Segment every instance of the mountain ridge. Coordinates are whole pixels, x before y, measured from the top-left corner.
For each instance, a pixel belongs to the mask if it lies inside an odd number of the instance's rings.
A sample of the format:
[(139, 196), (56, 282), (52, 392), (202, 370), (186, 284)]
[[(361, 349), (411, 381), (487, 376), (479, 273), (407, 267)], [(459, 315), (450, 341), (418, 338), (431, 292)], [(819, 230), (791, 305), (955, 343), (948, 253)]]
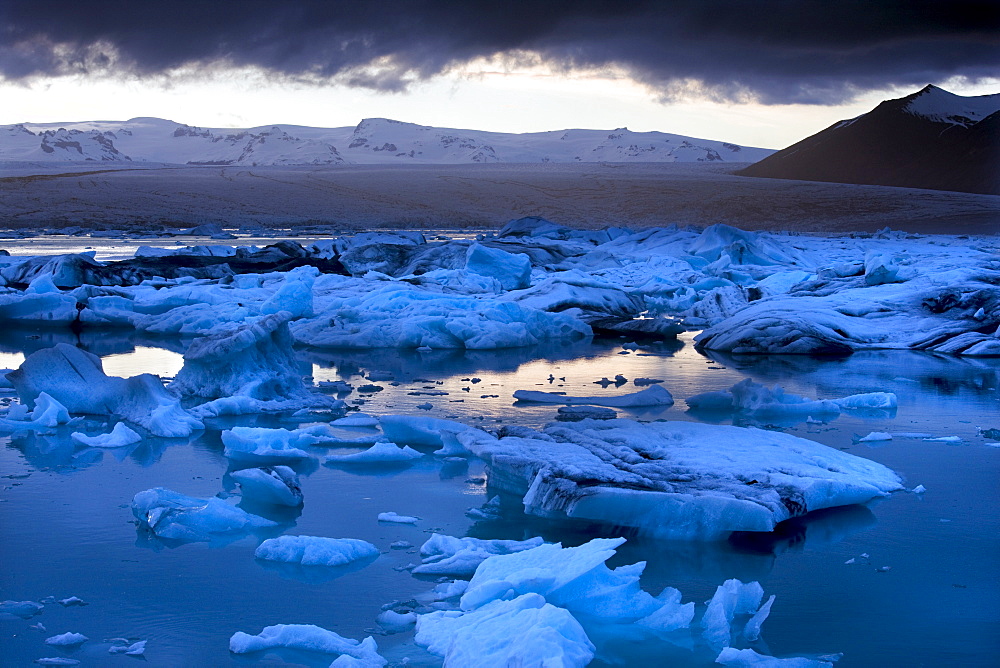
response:
[(269, 166), (282, 165), (416, 164), (623, 162), (753, 162), (770, 154), (773, 150), (660, 132), (634, 132), (625, 128), (610, 130), (571, 129), (519, 134), (425, 126), (383, 118), (367, 118), (352, 127), (328, 128), (277, 124), (243, 129), (199, 127), (153, 117), (138, 117), (125, 121), (87, 121), (71, 123), (28, 123), (0, 126), (0, 161), (91, 162), (151, 162), (168, 164)]

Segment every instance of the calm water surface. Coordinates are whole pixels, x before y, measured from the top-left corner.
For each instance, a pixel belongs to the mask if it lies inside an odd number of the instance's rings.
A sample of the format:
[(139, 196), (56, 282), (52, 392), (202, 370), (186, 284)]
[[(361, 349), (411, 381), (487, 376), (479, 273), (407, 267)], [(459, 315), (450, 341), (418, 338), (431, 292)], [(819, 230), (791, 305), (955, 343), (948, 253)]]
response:
[[(610, 395), (636, 390), (632, 378), (661, 378), (678, 403), (667, 409), (618, 410), (621, 418), (693, 420), (682, 399), (697, 393), (728, 388), (745, 377), (817, 399), (888, 390), (899, 395), (898, 411), (844, 415), (828, 424), (767, 425), (884, 463), (902, 475), (908, 488), (923, 484), (926, 494), (899, 493), (876, 503), (820, 513), (770, 536), (740, 536), (723, 543), (679, 543), (631, 538), (611, 565), (647, 561), (642, 585), (654, 594), (667, 585), (680, 589), (686, 601), (704, 602), (725, 579), (757, 580), (777, 599), (756, 650), (779, 656), (844, 652), (838, 666), (994, 665), (1000, 646), (1000, 569), (1000, 446), (979, 434), (978, 427), (1000, 427), (1000, 360), (968, 360), (902, 352), (870, 352), (835, 360), (771, 356), (731, 358), (697, 354), (687, 334), (678, 345), (657, 345), (624, 354), (619, 341), (490, 352), (338, 351), (300, 352), (301, 372), (315, 382), (342, 379), (359, 387), (369, 371), (390, 371), (398, 382), (368, 396), (353, 392), (344, 399), (371, 414), (401, 413), (448, 417), (492, 429), (504, 424), (543, 425), (554, 418), (556, 407), (514, 404), (511, 395), (517, 389), (559, 390), (569, 394)], [(69, 656), (89, 665), (128, 665), (135, 659), (107, 654), (107, 638), (148, 639), (145, 662), (155, 666), (328, 665), (333, 656), (280, 650), (241, 657), (228, 653), (229, 636), (279, 623), (312, 623), (358, 639), (375, 631), (375, 618), (384, 604), (421, 596), (434, 582), (396, 569), (420, 561), (416, 550), (432, 531), (485, 538), (525, 538), (537, 535), (569, 545), (616, 533), (611, 528), (526, 518), (509, 499), (499, 520), (473, 521), (464, 514), (489, 498), (482, 462), (445, 462), (428, 457), (407, 468), (358, 469), (302, 464), (303, 510), (271, 517), (284, 523), (275, 531), (170, 547), (135, 530), (129, 504), (135, 493), (158, 485), (200, 498), (235, 492), (218, 431), (237, 423), (295, 427), (295, 420), (273, 416), (218, 422), (192, 439), (149, 439), (136, 446), (106, 450), (73, 447), (69, 427), (55, 436), (0, 437), (0, 598), (19, 601), (78, 596), (89, 605), (65, 608), (53, 602), (32, 620), (0, 619), (0, 664), (25, 667), (41, 656)], [(65, 339), (103, 356), (107, 373), (125, 376), (147, 371), (173, 377), (182, 364), (183, 341), (146, 339), (130, 334), (88, 333), (81, 338), (61, 331), (0, 333), (0, 366), (16, 367), (26, 353)], [(697, 631), (660, 638), (625, 627), (587, 626), (602, 666), (713, 665), (714, 653), (700, 648)], [(366, 539), (385, 552), (372, 564), (353, 570), (275, 568), (253, 559), (260, 540), (281, 533)], [(412, 632), (377, 637), (381, 652), (392, 662), (423, 666), (441, 663), (412, 642)], [(900, 437), (872, 448), (851, 439), (875, 430), (961, 437), (958, 444)], [(84, 633), (92, 642), (65, 652), (42, 644), (45, 637), (69, 631)], [(421, 517), (417, 526), (378, 524), (376, 514), (389, 510)], [(592, 381), (621, 373), (631, 382), (603, 389)], [(403, 539), (416, 546), (409, 550), (391, 550), (389, 544)], [(868, 552), (869, 565), (843, 564)], [(28, 628), (41, 621), (47, 632)]]

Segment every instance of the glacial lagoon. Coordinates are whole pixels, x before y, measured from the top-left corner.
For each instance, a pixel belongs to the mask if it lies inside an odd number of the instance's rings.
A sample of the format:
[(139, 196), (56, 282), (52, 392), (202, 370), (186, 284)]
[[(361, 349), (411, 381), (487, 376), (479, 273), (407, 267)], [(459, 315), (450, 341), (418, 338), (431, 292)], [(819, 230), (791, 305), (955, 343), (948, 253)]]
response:
[[(641, 390), (635, 379), (655, 379), (674, 396), (675, 405), (615, 409), (619, 418), (733, 424), (795, 435), (883, 464), (901, 475), (905, 489), (868, 503), (821, 510), (784, 522), (772, 533), (740, 532), (720, 541), (677, 541), (654, 539), (628, 527), (526, 515), (518, 498), (500, 494), (498, 507), (482, 508), (496, 495), (483, 460), (432, 456), (433, 447), (414, 446), (427, 456), (405, 463), (367, 465), (324, 463), (325, 456), (361, 451), (364, 447), (312, 447), (315, 456), (290, 465), (298, 472), (305, 501), (301, 508), (262, 507), (241, 498), (220, 433), (235, 426), (296, 427), (323, 421), (322, 416), (281, 413), (206, 418), (206, 429), (184, 438), (151, 438), (120, 448), (84, 448), (69, 437), (71, 432), (106, 433), (115, 421), (93, 416), (44, 434), (16, 433), (0, 437), (0, 599), (43, 602), (42, 612), (26, 619), (6, 613), (1, 619), (4, 665), (27, 665), (41, 657), (67, 657), (88, 665), (123, 665), (133, 658), (108, 653), (112, 646), (145, 639), (144, 661), (152, 665), (329, 665), (336, 655), (279, 648), (245, 655), (229, 653), (230, 637), (277, 624), (314, 624), (351, 639), (373, 636), (390, 665), (438, 666), (442, 659), (415, 643), (413, 630), (389, 634), (375, 619), (391, 603), (428, 610), (437, 576), (413, 575), (408, 568), (421, 563), (420, 546), (434, 534), (517, 540), (535, 537), (573, 547), (599, 537), (626, 537), (608, 566), (646, 562), (640, 585), (654, 595), (672, 586), (697, 608), (693, 627), (665, 633), (580, 618), (596, 650), (592, 666), (712, 665), (719, 651), (704, 643), (697, 622), (717, 587), (727, 580), (756, 581), (776, 599), (759, 640), (733, 642), (766, 655), (818, 657), (844, 653), (837, 666), (906, 665), (993, 665), (1000, 643), (997, 637), (1000, 552), (1000, 443), (988, 429), (1000, 428), (1000, 359), (898, 350), (860, 350), (849, 356), (734, 354), (695, 349), (693, 328), (674, 340), (638, 342), (629, 336), (560, 341), (497, 350), (296, 348), (297, 373), (313, 388), (373, 416), (406, 415), (448, 419), (494, 432), (504, 427), (539, 428), (557, 418), (557, 405), (515, 402), (514, 391), (531, 390), (607, 398)], [(169, 380), (178, 374), (190, 339), (116, 329), (10, 326), (0, 333), (0, 367), (16, 369), (31, 352), (64, 342), (101, 356), (106, 374), (124, 377), (150, 372)], [(278, 523), (273, 527), (183, 543), (159, 538), (137, 524), (130, 506), (134, 494), (157, 486), (205, 499), (217, 496)], [(896, 408), (847, 411), (825, 419), (689, 411), (684, 399), (705, 392), (724, 391), (745, 380), (811, 399), (831, 399), (869, 392), (891, 392), (899, 399)], [(334, 568), (278, 564), (253, 557), (260, 541), (283, 534), (363, 539), (382, 553), (374, 559)], [(46, 638), (66, 632), (83, 633), (89, 641), (62, 649), (43, 644)], [(415, 525), (378, 522), (378, 514), (390, 511), (419, 518)], [(872, 433), (891, 434), (891, 440), (860, 440)], [(59, 604), (75, 595), (87, 605)], [(354, 387), (337, 395), (337, 380)]]

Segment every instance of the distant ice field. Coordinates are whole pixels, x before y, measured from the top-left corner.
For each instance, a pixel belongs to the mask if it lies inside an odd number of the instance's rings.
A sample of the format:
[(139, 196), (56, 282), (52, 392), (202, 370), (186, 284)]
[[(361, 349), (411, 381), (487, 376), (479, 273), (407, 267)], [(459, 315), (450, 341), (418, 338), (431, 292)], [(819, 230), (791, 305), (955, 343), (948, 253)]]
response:
[(923, 233), (988, 234), (1000, 231), (1000, 197), (939, 191), (739, 177), (731, 173), (745, 164), (648, 163), (297, 166), (291, 167), (195, 167), (144, 165), (124, 168), (97, 163), (61, 164), (0, 162), (0, 229), (79, 227), (141, 229), (218, 223), (227, 228), (302, 228), (316, 225), (335, 232), (381, 228), (495, 228), (512, 219), (534, 215), (573, 227), (598, 228), (614, 225), (638, 228), (663, 225), (727, 223), (744, 229), (834, 233), (877, 230), (885, 227)]

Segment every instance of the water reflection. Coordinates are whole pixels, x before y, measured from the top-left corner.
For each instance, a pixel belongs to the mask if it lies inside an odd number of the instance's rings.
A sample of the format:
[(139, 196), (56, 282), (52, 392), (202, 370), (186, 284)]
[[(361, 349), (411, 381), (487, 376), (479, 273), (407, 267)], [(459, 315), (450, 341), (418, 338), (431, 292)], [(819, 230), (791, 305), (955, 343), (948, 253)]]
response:
[(288, 563), (259, 559), (255, 561), (265, 570), (275, 574), (282, 579), (298, 581), (309, 584), (319, 584), (331, 581), (360, 570), (372, 564), (379, 557), (377, 556), (357, 560), (341, 566), (305, 566), (295, 563)]

